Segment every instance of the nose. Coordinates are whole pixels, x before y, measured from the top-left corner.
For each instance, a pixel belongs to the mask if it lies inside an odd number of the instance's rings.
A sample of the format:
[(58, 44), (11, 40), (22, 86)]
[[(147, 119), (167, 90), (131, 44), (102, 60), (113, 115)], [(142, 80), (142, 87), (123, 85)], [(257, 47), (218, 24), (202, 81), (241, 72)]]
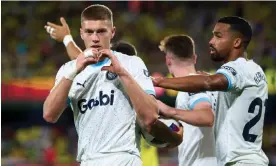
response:
[(213, 46), (214, 42), (214, 38), (211, 38), (209, 42), (209, 46)]
[(91, 38), (94, 43), (98, 43), (99, 42), (99, 38), (97, 33), (95, 31), (91, 36)]

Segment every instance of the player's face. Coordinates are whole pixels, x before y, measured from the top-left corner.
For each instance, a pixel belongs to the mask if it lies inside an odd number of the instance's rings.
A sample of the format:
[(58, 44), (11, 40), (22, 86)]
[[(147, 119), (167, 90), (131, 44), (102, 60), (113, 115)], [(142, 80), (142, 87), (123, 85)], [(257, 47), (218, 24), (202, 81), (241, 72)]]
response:
[(217, 23), (214, 28), (213, 32), (213, 36), (211, 40), (210, 39), (209, 44), (211, 59), (214, 61), (222, 61), (226, 59), (231, 50), (233, 41), (233, 38), (230, 31), (230, 25), (228, 24), (221, 23)]
[(108, 20), (86, 20), (82, 22), (80, 32), (82, 38), (85, 44), (86, 48), (97, 48), (98, 50), (105, 49), (109, 49), (111, 40), (113, 37), (115, 33), (115, 27), (112, 27), (112, 25), (110, 21)]

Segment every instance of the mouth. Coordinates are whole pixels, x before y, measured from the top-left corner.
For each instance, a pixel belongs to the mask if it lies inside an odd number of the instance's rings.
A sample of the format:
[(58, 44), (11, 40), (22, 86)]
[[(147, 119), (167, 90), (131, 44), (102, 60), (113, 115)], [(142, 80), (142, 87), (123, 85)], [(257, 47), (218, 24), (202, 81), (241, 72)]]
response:
[(209, 47), (211, 55), (212, 54), (216, 52), (216, 51), (213, 47)]
[(92, 45), (91, 48), (93, 48), (98, 49), (102, 47), (99, 45)]

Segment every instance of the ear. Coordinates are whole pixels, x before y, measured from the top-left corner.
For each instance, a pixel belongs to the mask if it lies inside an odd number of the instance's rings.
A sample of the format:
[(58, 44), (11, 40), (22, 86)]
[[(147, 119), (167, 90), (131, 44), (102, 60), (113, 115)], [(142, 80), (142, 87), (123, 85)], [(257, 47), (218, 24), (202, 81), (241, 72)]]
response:
[(242, 39), (240, 38), (236, 38), (234, 41), (234, 46), (232, 47), (236, 48), (240, 48), (242, 45)]
[(169, 66), (171, 66), (172, 62), (171, 58), (169, 56), (165, 56), (166, 60), (166, 64)]
[(80, 35), (83, 41), (83, 31), (81, 27), (80, 29)]
[(112, 29), (112, 39), (115, 35), (116, 27), (114, 26)]
[(193, 63), (196, 64), (197, 60), (197, 55), (195, 53), (193, 56)]

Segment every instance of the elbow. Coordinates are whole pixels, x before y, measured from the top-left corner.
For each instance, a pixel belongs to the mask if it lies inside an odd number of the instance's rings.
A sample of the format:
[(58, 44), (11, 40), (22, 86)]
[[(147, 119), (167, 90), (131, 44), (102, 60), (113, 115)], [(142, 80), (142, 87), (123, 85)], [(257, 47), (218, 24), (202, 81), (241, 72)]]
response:
[(157, 107), (155, 112), (154, 110), (154, 113), (146, 118), (145, 117), (144, 123), (146, 131), (150, 133), (152, 129), (152, 127), (158, 119), (158, 113), (157, 115), (158, 110)]
[(57, 119), (52, 116), (50, 112), (50, 110), (44, 102), (43, 111), (43, 118), (46, 122), (51, 123), (56, 123)]

